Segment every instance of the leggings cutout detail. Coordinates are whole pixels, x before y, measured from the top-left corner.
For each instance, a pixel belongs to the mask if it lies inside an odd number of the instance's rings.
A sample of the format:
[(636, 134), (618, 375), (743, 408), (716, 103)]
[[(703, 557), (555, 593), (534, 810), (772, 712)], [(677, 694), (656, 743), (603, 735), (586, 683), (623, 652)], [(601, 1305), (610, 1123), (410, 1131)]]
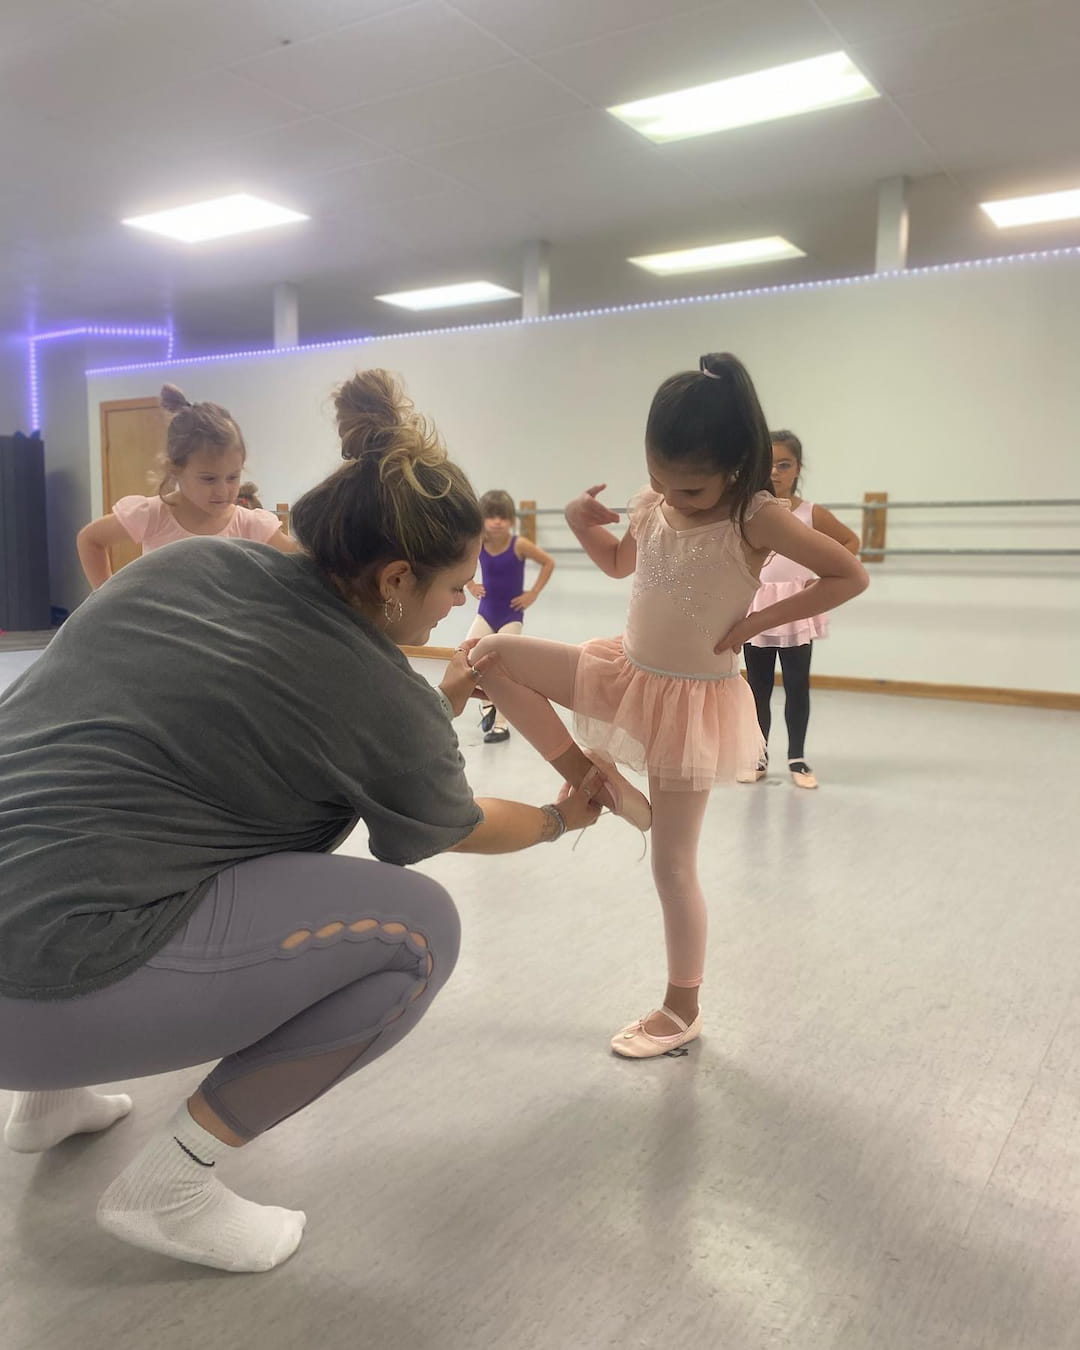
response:
[[(123, 980), (74, 1000), (0, 1000), (0, 1087), (18, 1091), (52, 1091), (163, 1073), (221, 1060), (200, 1087), (209, 1107), (242, 1138), (252, 1138), (298, 1110), (399, 1043), (422, 1018), (455, 967), (460, 937), (458, 916), (447, 892), (430, 878), (405, 868), (336, 855), (279, 853), (252, 860), (219, 873), (183, 928), (154, 956)], [(313, 895), (322, 911), (313, 913)]]

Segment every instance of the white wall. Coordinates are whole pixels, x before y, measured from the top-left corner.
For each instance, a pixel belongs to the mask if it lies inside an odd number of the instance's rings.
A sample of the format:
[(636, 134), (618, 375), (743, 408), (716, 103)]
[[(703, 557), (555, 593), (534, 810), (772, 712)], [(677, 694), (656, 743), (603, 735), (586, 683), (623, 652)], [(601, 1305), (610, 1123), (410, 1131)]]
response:
[[(293, 500), (337, 462), (329, 391), (355, 368), (382, 365), (402, 372), (419, 407), (436, 419), (454, 456), (467, 468), (479, 491), (497, 486), (557, 507), (590, 482), (608, 481), (610, 501), (621, 504), (644, 481), (642, 435), (648, 405), (658, 382), (708, 350), (734, 350), (754, 374), (770, 424), (793, 427), (803, 439), (808, 459), (807, 495), (822, 501), (858, 501), (865, 490), (887, 490), (894, 499), (1080, 497), (1079, 447), (1080, 261), (1060, 258), (903, 276), (500, 328), (377, 339), (345, 346), (91, 376), (88, 382), (93, 490), (98, 491), (98, 401), (152, 393), (167, 378), (193, 397), (226, 404), (244, 427), (263, 501)], [(833, 621), (833, 636), (815, 653), (815, 669), (826, 674), (1058, 690), (1080, 689), (1080, 560), (894, 559), (873, 569), (874, 586)], [(1078, 546), (1080, 510), (894, 513), (888, 541), (894, 546)], [(573, 640), (620, 629), (627, 585), (608, 581), (579, 560), (563, 557), (553, 583), (528, 618), (531, 633)], [(557, 517), (541, 521), (540, 544), (569, 543)], [(467, 617), (455, 615), (432, 639), (450, 643), (463, 633)]]

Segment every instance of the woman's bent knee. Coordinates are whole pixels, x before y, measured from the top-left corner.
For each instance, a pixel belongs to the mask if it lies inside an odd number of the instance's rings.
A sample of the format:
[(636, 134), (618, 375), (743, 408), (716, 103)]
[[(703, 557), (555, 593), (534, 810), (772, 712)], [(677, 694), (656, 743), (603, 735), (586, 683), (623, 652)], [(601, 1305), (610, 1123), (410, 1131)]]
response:
[(410, 893), (408, 906), (409, 918), (408, 927), (416, 945), (427, 947), (432, 954), (436, 968), (444, 979), (449, 974), (457, 960), (460, 946), (461, 927), (459, 914), (449, 893), (441, 884), (420, 873), (409, 871), (408, 876)]

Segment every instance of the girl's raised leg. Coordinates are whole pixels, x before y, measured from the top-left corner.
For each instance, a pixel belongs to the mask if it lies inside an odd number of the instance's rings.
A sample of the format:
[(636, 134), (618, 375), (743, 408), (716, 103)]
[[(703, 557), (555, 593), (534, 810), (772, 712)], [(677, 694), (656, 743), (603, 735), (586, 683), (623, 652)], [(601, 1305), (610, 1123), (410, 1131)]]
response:
[(573, 790), (581, 788), (644, 831), (649, 828), (651, 816), (648, 800), (606, 761), (594, 761), (576, 743), (551, 704), (573, 709), (580, 648), (571, 645), (527, 637), (497, 635), (483, 638), (471, 651), (476, 661), (492, 655), (496, 658), (483, 670), (484, 691), (520, 733), (547, 759)]

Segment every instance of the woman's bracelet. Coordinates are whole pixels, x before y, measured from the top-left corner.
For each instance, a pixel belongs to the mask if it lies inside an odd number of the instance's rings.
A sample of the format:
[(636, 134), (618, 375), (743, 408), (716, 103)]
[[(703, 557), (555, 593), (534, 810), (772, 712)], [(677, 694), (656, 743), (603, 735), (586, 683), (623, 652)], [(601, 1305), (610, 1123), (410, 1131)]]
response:
[(455, 716), (452, 705), (448, 697), (441, 688), (435, 686), (435, 691), (444, 712), (448, 719), (453, 721)]
[(566, 821), (557, 806), (553, 804), (545, 804), (539, 808), (544, 814), (546, 818), (540, 842), (554, 842), (561, 838), (567, 828)]

